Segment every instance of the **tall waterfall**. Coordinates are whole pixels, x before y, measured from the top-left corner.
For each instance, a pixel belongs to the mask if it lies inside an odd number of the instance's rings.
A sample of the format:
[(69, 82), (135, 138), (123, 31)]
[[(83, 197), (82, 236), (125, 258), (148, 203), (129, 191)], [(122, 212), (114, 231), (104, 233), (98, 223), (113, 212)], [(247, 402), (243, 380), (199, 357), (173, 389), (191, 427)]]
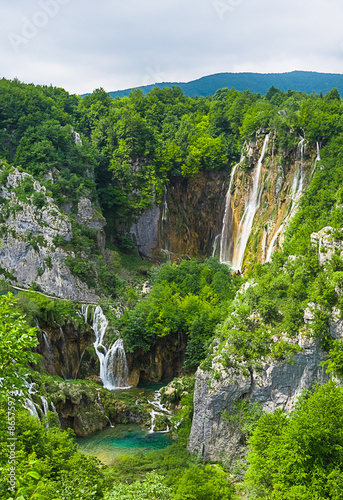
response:
[(246, 247), (252, 228), (254, 218), (260, 203), (261, 193), (259, 189), (259, 182), (262, 163), (268, 145), (269, 135), (268, 133), (265, 138), (261, 154), (256, 167), (252, 175), (253, 183), (244, 211), (242, 218), (239, 225), (238, 232), (236, 240), (237, 242), (234, 249), (232, 262), (232, 266), (234, 269), (241, 270), (243, 262)]
[[(105, 316), (100, 306), (96, 306), (94, 313), (92, 327), (97, 338), (93, 344), (100, 363), (100, 376), (104, 387), (110, 390), (118, 388), (125, 388), (129, 387), (128, 376), (128, 368), (126, 355), (122, 338), (118, 338), (110, 348), (104, 345), (104, 337), (108, 325), (108, 321)], [(87, 321), (87, 314), (88, 310), (84, 305), (82, 308), (82, 313)]]
[[(229, 187), (226, 194), (225, 209), (223, 219), (221, 236), (220, 237), (220, 254), (219, 259), (220, 263), (231, 263), (232, 254), (233, 248), (233, 234), (232, 230), (233, 222), (233, 211), (231, 205), (231, 192), (233, 184), (236, 171), (240, 164), (243, 160), (244, 156), (242, 156), (239, 163), (234, 166), (231, 172)], [(213, 257), (215, 253), (214, 251)]]
[[(304, 177), (303, 165), (304, 161), (304, 156), (305, 138), (300, 135), (300, 140), (297, 147), (297, 156), (300, 157), (300, 164), (298, 163), (294, 177), (290, 193), (290, 197), (292, 201), (290, 210), (288, 214), (274, 235), (269, 245), (266, 257), (265, 262), (270, 262), (273, 253), (275, 249), (275, 245), (277, 241), (279, 235), (284, 229), (288, 222), (294, 215), (297, 209), (298, 203), (301, 197), (303, 189)], [(319, 145), (317, 142), (317, 156), (315, 161), (315, 165), (318, 160), (320, 160), (319, 149)]]

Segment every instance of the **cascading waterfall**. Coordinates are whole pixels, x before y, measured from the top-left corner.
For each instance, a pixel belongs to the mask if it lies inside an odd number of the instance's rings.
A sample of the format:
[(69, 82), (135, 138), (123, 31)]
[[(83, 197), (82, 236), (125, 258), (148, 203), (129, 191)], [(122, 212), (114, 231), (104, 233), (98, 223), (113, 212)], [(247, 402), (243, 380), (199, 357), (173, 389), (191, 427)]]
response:
[(107, 357), (107, 378), (108, 384), (114, 387), (128, 387), (128, 369), (127, 360), (123, 340), (120, 338), (118, 338), (108, 352)]
[[(29, 411), (31, 416), (32, 416), (39, 419), (39, 415), (37, 409), (38, 405), (35, 403), (33, 401), (30, 397), (23, 399), (23, 407)], [(37, 391), (33, 388), (36, 384), (32, 382), (29, 382), (25, 380), (25, 384), (28, 389), (29, 396), (34, 395)]]
[(301, 196), (303, 188), (304, 174), (303, 170), (304, 150), (305, 137), (300, 136), (300, 140), (297, 147), (297, 156), (301, 155), (300, 156), (300, 166), (298, 162), (296, 173), (294, 177), (292, 186), (290, 196), (293, 201), (298, 201)]
[(61, 427), (61, 425), (59, 415), (53, 402), (51, 400), (51, 407), (53, 412), (57, 415), (58, 419), (59, 427)]
[[(297, 147), (297, 155), (300, 156), (300, 165), (297, 165), (296, 172), (293, 181), (290, 193), (290, 197), (292, 201), (291, 206), (289, 213), (284, 220), (274, 235), (269, 245), (266, 257), (265, 262), (270, 262), (273, 253), (275, 249), (275, 245), (277, 241), (279, 235), (283, 230), (289, 221), (294, 215), (298, 205), (298, 203), (302, 195), (304, 178), (303, 164), (304, 160), (304, 154), (305, 138), (300, 135), (300, 140)], [(320, 160), (319, 149), (319, 145), (317, 141), (317, 155), (315, 163)]]
[(244, 156), (242, 155), (239, 163), (234, 166), (231, 172), (229, 187), (226, 196), (224, 216), (223, 215), (222, 231), (220, 237), (220, 254), (219, 259), (220, 263), (231, 263), (233, 244), (232, 226), (233, 224), (233, 211), (231, 205), (231, 192), (233, 184), (236, 171), (240, 164), (243, 160)]
[[(100, 363), (100, 376), (104, 387), (110, 390), (129, 387), (128, 378), (128, 368), (125, 350), (124, 347), (123, 340), (119, 338), (115, 341), (111, 348), (109, 350), (104, 344), (104, 337), (108, 324), (108, 322), (100, 306), (97, 306), (94, 312), (92, 327), (97, 338), (93, 344)], [(82, 314), (86, 315), (85, 309)]]
[(44, 415), (47, 415), (48, 410), (49, 412), (49, 407), (47, 399), (43, 396), (41, 395), (40, 397), (43, 405), (43, 409)]
[(320, 152), (320, 146), (318, 141), (317, 140), (316, 146), (317, 152), (313, 168), (310, 175), (310, 178), (311, 180), (315, 172), (318, 160), (319, 161), (321, 161)]
[(81, 309), (81, 313), (84, 319), (85, 323), (89, 322), (88, 321), (88, 314), (89, 304), (82, 304)]
[(151, 417), (151, 428), (149, 429), (149, 433), (166, 433), (170, 431), (169, 426), (167, 426), (167, 429), (163, 431), (155, 431), (155, 424), (156, 416), (163, 416), (167, 414), (168, 415), (172, 414), (172, 412), (167, 409), (166, 406), (161, 403), (161, 394), (160, 390), (156, 390), (158, 391), (155, 391), (153, 399), (149, 402), (155, 409), (151, 409), (150, 413)]
[(35, 417), (35, 418), (39, 419), (39, 416), (36, 407), (35, 403), (30, 399), (29, 398), (25, 398), (22, 404), (23, 404), (23, 407), (29, 411), (31, 416)]
[[(261, 193), (259, 189), (259, 182), (262, 163), (268, 145), (269, 135), (268, 133), (265, 138), (261, 154), (253, 174), (252, 173), (253, 183), (252, 188), (241, 220), (239, 226), (236, 240), (237, 242), (234, 249), (232, 263), (232, 267), (237, 270), (241, 270), (245, 251), (252, 228), (255, 215), (260, 203)], [(221, 262), (225, 262), (225, 260), (221, 260)]]

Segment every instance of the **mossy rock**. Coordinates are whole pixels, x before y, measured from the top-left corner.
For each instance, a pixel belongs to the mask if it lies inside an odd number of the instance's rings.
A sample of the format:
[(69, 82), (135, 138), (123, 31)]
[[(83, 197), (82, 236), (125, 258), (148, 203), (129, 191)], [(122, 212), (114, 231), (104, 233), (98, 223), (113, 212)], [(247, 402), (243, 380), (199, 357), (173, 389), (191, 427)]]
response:
[(92, 344), (85, 349), (82, 358), (77, 376), (78, 379), (84, 379), (91, 376), (96, 375), (98, 376), (100, 372), (100, 365), (98, 357)]

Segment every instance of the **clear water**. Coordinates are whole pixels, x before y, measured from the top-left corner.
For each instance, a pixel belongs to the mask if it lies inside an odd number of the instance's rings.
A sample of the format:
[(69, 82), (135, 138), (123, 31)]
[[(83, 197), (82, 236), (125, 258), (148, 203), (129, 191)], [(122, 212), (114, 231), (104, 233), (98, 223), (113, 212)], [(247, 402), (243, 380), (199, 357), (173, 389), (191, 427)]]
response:
[(107, 465), (113, 464), (118, 456), (123, 455), (133, 455), (141, 451), (149, 451), (158, 449), (162, 449), (170, 445), (172, 442), (171, 438), (166, 434), (154, 433), (150, 433), (139, 426), (134, 424), (120, 424), (113, 428), (109, 427), (88, 438), (78, 438), (76, 441), (82, 452), (88, 455), (96, 456), (100, 460)]
[[(100, 460), (106, 465), (110, 465), (115, 462), (116, 458), (121, 455), (133, 455), (141, 451), (146, 452), (156, 449), (162, 449), (173, 443), (168, 433), (149, 433), (149, 429), (144, 429), (138, 425), (134, 424), (120, 424), (112, 428), (108, 427), (92, 436), (85, 438), (77, 438), (76, 441), (82, 452), (88, 455), (96, 456)], [(128, 389), (116, 389), (114, 393), (130, 396), (137, 399), (137, 404), (139, 404), (139, 398), (150, 399), (155, 391), (166, 385), (167, 381), (160, 383), (142, 383), (135, 387)]]

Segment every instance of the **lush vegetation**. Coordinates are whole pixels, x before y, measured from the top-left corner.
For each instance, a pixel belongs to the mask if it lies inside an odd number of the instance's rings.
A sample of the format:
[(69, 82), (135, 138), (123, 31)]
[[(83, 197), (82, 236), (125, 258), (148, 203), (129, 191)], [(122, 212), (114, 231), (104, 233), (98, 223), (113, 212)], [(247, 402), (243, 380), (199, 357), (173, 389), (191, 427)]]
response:
[(184, 365), (186, 369), (194, 370), (206, 354), (206, 348), (212, 339), (217, 324), (224, 320), (227, 314), (228, 308), (236, 292), (239, 280), (232, 277), (230, 270), (226, 265), (219, 264), (217, 260), (211, 258), (202, 263), (198, 261), (184, 261), (177, 265), (168, 263), (154, 270), (152, 274), (152, 287), (149, 295), (144, 299), (138, 302), (131, 310), (127, 310), (120, 320), (120, 329), (128, 350), (132, 351), (139, 348), (145, 351), (149, 350), (158, 337), (171, 336), (179, 336), (187, 338), (186, 359)]
[[(52, 245), (69, 253), (66, 262), (73, 274), (105, 298), (101, 301), (113, 328), (119, 328), (128, 351), (148, 351), (162, 338), (177, 338), (187, 343), (184, 370), (193, 374), (198, 365), (218, 379), (222, 376), (212, 363), (214, 355), (225, 369), (260, 369), (267, 358), (290, 361), (299, 350), (299, 336), (317, 338), (328, 354), (327, 371), (343, 376), (343, 344), (329, 335), (330, 318), (343, 319), (343, 263), (338, 242), (342, 242), (343, 124), (341, 98), (336, 88), (321, 96), (271, 87), (265, 96), (223, 88), (210, 97), (189, 98), (178, 88), (154, 88), (148, 95), (134, 89), (128, 97), (113, 99), (100, 88), (82, 99), (59, 89), (0, 80), (0, 183), (10, 195), (1, 199), (0, 236), (15, 235), (5, 224), (29, 203), (39, 215), (53, 197), (53, 216), (71, 224), (71, 240), (55, 236)], [(1, 471), (5, 479), (10, 473), (10, 450), (6, 442), (8, 396), (16, 396), (17, 493), (8, 491), (6, 480), (0, 484), (2, 498), (75, 499), (79, 498), (136, 499), (233, 499), (232, 466), (204, 464), (201, 458), (189, 456), (186, 450), (193, 412), (192, 379), (188, 391), (180, 390), (175, 399), (181, 408), (172, 419), (176, 444), (164, 451), (119, 460), (114, 467), (106, 468), (79, 453), (69, 432), (60, 432), (53, 414), (41, 424), (20, 409), (20, 398), (26, 395), (24, 380), (28, 365), (38, 361), (32, 350), (37, 346), (35, 323), (53, 328), (71, 321), (81, 332), (85, 325), (76, 306), (67, 301), (54, 301), (40, 295), (20, 293), (16, 302), (11, 295), (0, 297)], [(189, 179), (201, 172), (227, 171), (238, 160), (243, 142), (254, 138), (257, 130), (273, 130), (275, 151), (279, 158), (284, 152), (285, 168), (294, 158), (294, 150), (301, 134), (307, 138), (308, 149), (313, 152), (321, 143), (321, 162), (285, 235), (283, 250), (275, 253), (271, 263), (251, 266), (245, 277), (232, 276), (229, 268), (211, 257), (203, 262), (194, 259), (153, 268), (132, 254), (133, 244), (128, 233), (132, 221), (154, 202), (160, 202), (166, 185), (174, 177)], [(221, 414), (223, 420), (242, 429), (243, 443), (250, 446), (247, 477), (242, 487), (250, 498), (339, 500), (342, 496), (342, 390), (330, 382), (304, 395), (293, 413), (262, 414), (261, 406), (240, 402), (231, 414)], [(99, 221), (105, 216), (111, 242), (103, 249), (96, 229), (83, 225), (77, 217), (79, 201), (89, 198)], [(317, 248), (309, 236), (330, 225), (332, 242), (338, 250), (321, 266)], [(22, 240), (36, 251), (48, 245), (42, 236), (30, 233)], [(26, 173), (16, 187), (5, 184), (14, 166)], [(134, 275), (149, 282), (150, 293), (143, 296)], [(48, 255), (36, 276), (52, 267), (52, 256)], [(5, 278), (14, 281), (11, 272), (0, 269)], [(311, 316), (311, 324), (304, 323), (304, 312)], [(35, 188), (35, 180), (45, 187), (45, 191)]]
[(292, 414), (288, 415), (279, 410), (273, 413), (268, 413), (262, 416), (250, 440), (251, 451), (248, 458), (250, 466), (246, 475), (246, 484), (250, 492), (249, 498), (260, 499), (264, 498), (285, 500), (298, 499), (339, 500), (342, 496), (343, 474), (343, 456), (342, 452), (343, 438), (343, 389), (330, 382), (316, 388), (312, 394), (309, 390), (298, 403), (296, 408)]
[(0, 297), (0, 397), (0, 402), (6, 399), (6, 395), (13, 390), (23, 390), (25, 386), (25, 373), (27, 370), (27, 362), (38, 362), (39, 356), (31, 351), (37, 346), (38, 342), (35, 328), (30, 328), (23, 314), (14, 308), (15, 300), (12, 294), (7, 294)]

